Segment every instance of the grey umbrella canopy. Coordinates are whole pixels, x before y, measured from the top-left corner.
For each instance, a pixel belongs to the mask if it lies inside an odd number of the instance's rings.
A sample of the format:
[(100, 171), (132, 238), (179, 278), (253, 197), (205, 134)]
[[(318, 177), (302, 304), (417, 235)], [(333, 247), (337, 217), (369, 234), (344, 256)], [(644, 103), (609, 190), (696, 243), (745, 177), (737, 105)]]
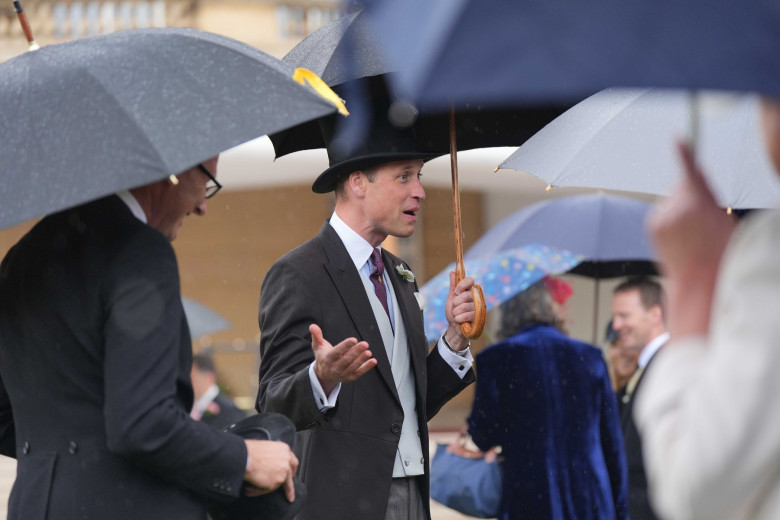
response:
[(191, 340), (196, 340), (202, 336), (231, 328), (231, 323), (215, 311), (204, 305), (194, 300), (182, 296), (182, 301), (190, 332)]
[(498, 167), (524, 171), (545, 180), (550, 186), (575, 186), (668, 195), (681, 178), (682, 168), (673, 142), (689, 133), (692, 118), (696, 117), (698, 128), (695, 142), (698, 159), (716, 198), (723, 207), (744, 209), (777, 207), (780, 197), (780, 184), (774, 172), (760, 130), (759, 98), (754, 95), (702, 91), (696, 94), (697, 115), (692, 114), (690, 94), (683, 91), (655, 89), (607, 89), (581, 102), (553, 121), (523, 144)]
[(162, 28), (125, 31), (49, 46), (16, 57), (0, 65), (0, 163), (3, 169), (3, 189), (0, 195), (0, 228), (125, 189), (147, 184), (181, 172), (239, 143), (335, 112), (336, 108), (310, 88), (292, 80), (294, 69), (259, 50), (229, 38), (193, 29), (179, 28)]

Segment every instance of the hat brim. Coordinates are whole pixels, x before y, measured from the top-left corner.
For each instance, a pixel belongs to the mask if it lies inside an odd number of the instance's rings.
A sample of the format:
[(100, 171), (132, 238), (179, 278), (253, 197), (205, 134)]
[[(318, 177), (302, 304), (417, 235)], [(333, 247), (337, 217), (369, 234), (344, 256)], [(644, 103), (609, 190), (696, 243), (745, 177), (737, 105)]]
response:
[[(261, 496), (251, 497), (246, 496), (242, 493), (240, 497), (228, 504), (210, 504), (209, 513), (215, 520), (291, 520), (303, 507), (306, 496), (306, 490), (304, 486), (298, 479), (294, 477), (295, 499), (292, 503), (288, 502), (282, 488)], [(245, 439), (280, 441), (294, 447), (296, 436), (295, 426), (285, 415), (268, 412), (249, 416), (228, 427), (225, 431), (238, 435)]]
[(442, 153), (418, 152), (410, 152), (386, 152), (379, 154), (369, 154), (345, 160), (333, 165), (320, 174), (314, 182), (312, 186), (312, 191), (316, 193), (328, 193), (335, 190), (340, 178), (359, 170), (371, 168), (386, 163), (399, 161), (420, 159), (424, 161), (427, 161), (443, 155)]

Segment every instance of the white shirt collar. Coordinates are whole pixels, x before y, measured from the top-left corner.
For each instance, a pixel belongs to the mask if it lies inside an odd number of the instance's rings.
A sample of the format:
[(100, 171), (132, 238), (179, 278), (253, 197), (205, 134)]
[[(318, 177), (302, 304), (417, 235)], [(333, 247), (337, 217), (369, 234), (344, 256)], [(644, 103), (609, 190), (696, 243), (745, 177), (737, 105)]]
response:
[(373, 251), (374, 247), (345, 223), (334, 211), (330, 219), (330, 224), (342, 241), (356, 268), (359, 271), (370, 257)]
[(128, 190), (123, 190), (116, 193), (116, 194), (128, 207), (131, 211), (134, 216), (144, 223), (148, 224), (147, 218), (141, 206), (134, 196)]
[(666, 332), (656, 337), (644, 347), (638, 359), (638, 366), (643, 369), (645, 368), (655, 353), (668, 341), (670, 336), (668, 332)]

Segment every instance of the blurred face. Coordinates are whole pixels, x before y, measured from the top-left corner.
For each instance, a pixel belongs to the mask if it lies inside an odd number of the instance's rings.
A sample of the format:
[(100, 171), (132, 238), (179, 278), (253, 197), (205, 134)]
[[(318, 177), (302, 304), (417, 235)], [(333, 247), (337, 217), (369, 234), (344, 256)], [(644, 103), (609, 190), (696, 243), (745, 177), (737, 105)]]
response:
[(618, 341), (622, 347), (637, 351), (637, 355), (653, 338), (658, 318), (659, 307), (653, 307), (645, 310), (641, 302), (639, 289), (630, 289), (613, 294), (612, 310), (613, 329), (619, 334)]
[(616, 380), (616, 383), (619, 388), (625, 385), (638, 367), (638, 358), (641, 350), (625, 347), (618, 339), (609, 345), (607, 352), (609, 363)]
[[(169, 182), (166, 185), (155, 221), (149, 224), (163, 233), (171, 242), (178, 236), (178, 232), (183, 224), (186, 217), (193, 213), (197, 215), (206, 215), (206, 186), (209, 178), (201, 171), (196, 166), (177, 176), (179, 182), (175, 185)], [(216, 178), (216, 173), (218, 158), (216, 157), (203, 162), (204, 167)]]
[(413, 233), (420, 209), (420, 202), (426, 197), (420, 179), (423, 160), (409, 160), (382, 164), (376, 170), (371, 180), (361, 172), (362, 180), (362, 220), (360, 234), (370, 243), (375, 246), (380, 244), (387, 236), (407, 237)]

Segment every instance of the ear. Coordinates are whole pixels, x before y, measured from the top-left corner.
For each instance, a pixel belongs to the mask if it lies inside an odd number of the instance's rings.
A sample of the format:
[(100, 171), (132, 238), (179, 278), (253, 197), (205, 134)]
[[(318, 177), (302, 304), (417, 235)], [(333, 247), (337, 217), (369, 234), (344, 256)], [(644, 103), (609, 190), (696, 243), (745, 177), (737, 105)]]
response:
[(660, 305), (656, 304), (657, 305), (653, 305), (650, 309), (650, 312), (653, 319), (656, 323), (663, 323), (663, 320), (662, 309)]
[(350, 193), (358, 197), (361, 197), (365, 195), (366, 187), (368, 181), (366, 177), (361, 170), (360, 170), (350, 173), (347, 182), (347, 187)]

